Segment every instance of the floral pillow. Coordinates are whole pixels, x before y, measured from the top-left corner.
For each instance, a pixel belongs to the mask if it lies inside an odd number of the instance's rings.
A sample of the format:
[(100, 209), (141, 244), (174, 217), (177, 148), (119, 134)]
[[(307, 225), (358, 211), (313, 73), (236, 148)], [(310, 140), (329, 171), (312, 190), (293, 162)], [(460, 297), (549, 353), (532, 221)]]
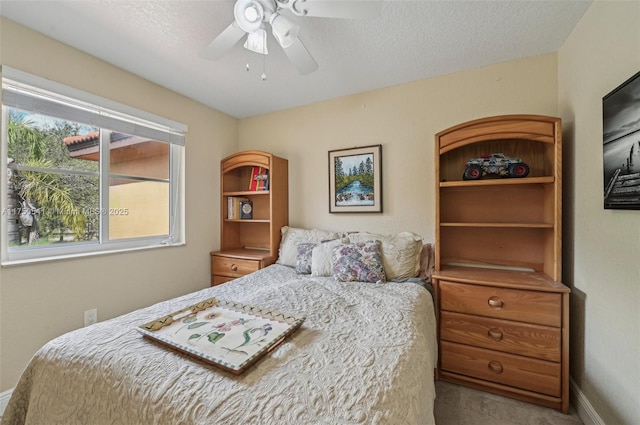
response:
[(387, 280), (392, 280), (416, 277), (420, 272), (420, 258), (423, 246), (422, 238), (418, 235), (408, 232), (403, 232), (391, 235), (379, 234), (364, 232), (358, 232), (347, 235), (351, 242), (358, 242), (372, 240), (379, 240), (381, 243), (381, 251)]
[(297, 274), (310, 274), (312, 269), (312, 255), (313, 249), (319, 244), (310, 242), (304, 242), (296, 244), (296, 250), (297, 250), (295, 270)]
[(332, 265), (333, 275), (336, 280), (344, 282), (354, 281), (369, 282), (386, 282), (386, 277), (381, 252), (381, 242), (377, 240), (344, 244), (333, 248), (332, 255)]

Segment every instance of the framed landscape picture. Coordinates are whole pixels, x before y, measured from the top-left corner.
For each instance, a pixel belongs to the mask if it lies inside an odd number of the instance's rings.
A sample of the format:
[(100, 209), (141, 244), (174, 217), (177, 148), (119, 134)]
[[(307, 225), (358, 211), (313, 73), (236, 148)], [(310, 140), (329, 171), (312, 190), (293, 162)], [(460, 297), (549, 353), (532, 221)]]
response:
[(340, 150), (329, 151), (329, 213), (338, 213), (369, 212), (382, 213), (381, 153), (382, 145), (374, 145)]
[(604, 187), (604, 209), (640, 209), (640, 71), (603, 97), (603, 153)]

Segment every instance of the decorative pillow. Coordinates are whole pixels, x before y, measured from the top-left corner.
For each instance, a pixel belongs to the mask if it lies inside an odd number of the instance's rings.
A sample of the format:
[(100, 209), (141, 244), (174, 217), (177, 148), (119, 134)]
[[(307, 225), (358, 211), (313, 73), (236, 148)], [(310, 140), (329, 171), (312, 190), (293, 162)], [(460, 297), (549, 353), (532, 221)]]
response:
[(352, 233), (348, 235), (350, 242), (357, 242), (371, 240), (379, 240), (381, 243), (381, 248), (385, 272), (387, 280), (399, 279), (417, 277), (420, 272), (420, 257), (423, 245), (422, 239), (420, 236), (410, 232), (402, 232), (396, 235), (386, 235), (361, 232), (357, 233)]
[(367, 282), (386, 282), (386, 277), (381, 252), (381, 242), (376, 240), (344, 244), (333, 248), (332, 255), (333, 276), (336, 280), (344, 282), (354, 281)]
[(350, 241), (346, 239), (337, 239), (319, 244), (319, 245), (313, 248), (311, 262), (311, 277), (328, 277), (333, 275), (332, 264), (332, 256), (333, 248), (348, 242)]
[(297, 247), (296, 265), (295, 269), (296, 273), (301, 274), (310, 274), (312, 269), (312, 252), (314, 248), (318, 245), (317, 243), (303, 242), (297, 244), (296, 249)]
[(279, 256), (276, 263), (292, 267), (296, 266), (297, 249), (296, 244), (303, 242), (308, 242), (319, 243), (324, 240), (330, 240), (340, 237), (339, 233), (313, 229), (294, 228), (287, 226), (283, 226), (281, 230), (281, 241), (279, 249)]

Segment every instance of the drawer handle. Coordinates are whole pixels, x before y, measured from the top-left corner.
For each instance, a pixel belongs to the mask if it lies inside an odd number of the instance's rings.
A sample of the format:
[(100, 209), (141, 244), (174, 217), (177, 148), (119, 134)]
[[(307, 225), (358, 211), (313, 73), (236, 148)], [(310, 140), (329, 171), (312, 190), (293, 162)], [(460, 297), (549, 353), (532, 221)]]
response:
[(239, 269), (238, 268), (236, 264), (232, 264), (230, 268), (231, 268), (231, 271), (235, 272)]
[(488, 369), (497, 374), (501, 374), (503, 371), (503, 367), (501, 363), (497, 361), (490, 361), (488, 364)]
[(492, 328), (487, 331), (489, 337), (496, 341), (501, 341), (503, 338), (503, 334), (501, 330), (497, 328)]
[(495, 296), (491, 296), (488, 300), (488, 305), (492, 308), (499, 308), (503, 307), (503, 302), (499, 297)]

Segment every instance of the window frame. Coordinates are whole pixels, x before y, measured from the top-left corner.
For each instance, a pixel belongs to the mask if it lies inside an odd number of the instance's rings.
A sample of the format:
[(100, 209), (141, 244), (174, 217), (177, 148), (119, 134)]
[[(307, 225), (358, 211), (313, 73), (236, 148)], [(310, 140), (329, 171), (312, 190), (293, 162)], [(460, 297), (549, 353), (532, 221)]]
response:
[[(100, 212), (109, 210), (109, 148), (102, 135), (110, 131), (121, 131), (130, 135), (146, 137), (169, 144), (169, 233), (165, 235), (109, 240), (109, 220), (100, 219), (99, 240), (51, 246), (41, 246), (10, 249), (8, 238), (8, 213), (0, 214), (0, 262), (2, 266), (67, 258), (74, 258), (101, 254), (181, 245), (185, 245), (184, 184), (184, 157), (186, 125), (163, 117), (20, 71), (2, 65), (2, 104), (0, 148), (0, 171), (6, 177), (8, 170), (8, 108), (22, 109), (17, 106), (8, 103), (23, 99), (44, 97), (43, 103), (60, 104), (55, 118), (95, 126), (100, 130), (100, 160), (99, 165), (100, 195)], [(0, 186), (0, 210), (5, 210), (8, 192), (5, 177)], [(33, 113), (47, 114), (36, 108)], [(78, 120), (75, 112), (79, 113), (82, 121)], [(95, 123), (108, 123), (109, 127)], [(5, 102), (5, 93), (10, 100)]]

